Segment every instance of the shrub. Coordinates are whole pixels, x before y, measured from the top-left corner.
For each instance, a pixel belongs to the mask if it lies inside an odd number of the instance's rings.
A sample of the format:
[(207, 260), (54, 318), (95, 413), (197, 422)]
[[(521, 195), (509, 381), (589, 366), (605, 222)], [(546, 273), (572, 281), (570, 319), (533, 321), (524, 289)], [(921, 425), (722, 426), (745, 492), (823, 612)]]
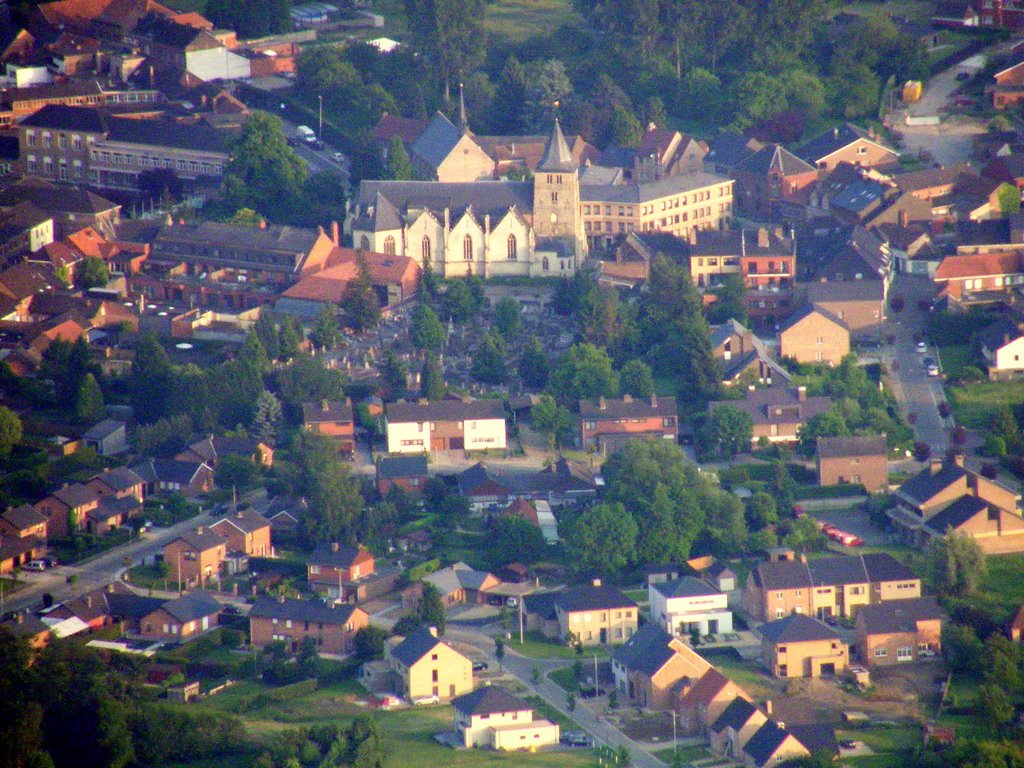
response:
[(948, 402), (943, 401), (938, 404), (938, 410), (940, 414), (943, 418), (948, 418), (952, 412), (952, 409)]
[(992, 463), (984, 463), (981, 468), (981, 473), (983, 477), (995, 480), (998, 474), (998, 466)]
[[(961, 426), (956, 426), (951, 432), (951, 439), (954, 445), (962, 445), (966, 442), (967, 436), (967, 431), (965, 427)], [(1003, 448), (1005, 453), (1005, 441)]]
[(918, 441), (914, 443), (913, 450), (914, 458), (918, 461), (927, 461), (931, 455), (931, 446), (925, 442)]
[(983, 455), (994, 458), (1004, 458), (1007, 454), (1007, 448), (1005, 439), (997, 435), (992, 434), (988, 434), (985, 439), (981, 451)]
[(985, 374), (978, 368), (974, 366), (965, 366), (960, 369), (954, 383), (965, 384), (979, 382), (985, 379)]
[(242, 631), (227, 629), (223, 629), (220, 637), (221, 645), (230, 649), (234, 649), (240, 647), (245, 640), (245, 635)]

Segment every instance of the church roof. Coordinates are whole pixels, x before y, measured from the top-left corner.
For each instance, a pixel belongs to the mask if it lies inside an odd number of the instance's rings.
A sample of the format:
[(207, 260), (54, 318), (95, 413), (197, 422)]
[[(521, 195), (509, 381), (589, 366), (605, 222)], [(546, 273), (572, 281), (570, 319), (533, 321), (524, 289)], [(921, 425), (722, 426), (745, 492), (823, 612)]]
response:
[[(365, 212), (370, 206), (374, 208), (373, 221), (368, 221), (361, 217), (354, 227), (381, 231), (400, 228), (402, 223), (394, 223), (393, 218), (414, 217), (418, 211), (426, 210), (439, 214), (448, 208), (455, 217), (470, 207), (477, 216), (488, 215), (502, 217), (513, 207), (522, 214), (533, 210), (533, 183), (500, 181), (454, 182), (408, 181), (364, 181), (360, 184), (358, 202)], [(383, 209), (388, 212), (382, 217)]]
[(537, 172), (574, 172), (578, 169), (578, 165), (570, 150), (560, 127), (558, 120), (556, 118), (553, 129), (541, 161), (537, 167)]
[(439, 110), (431, 119), (426, 127), (411, 146), (412, 152), (433, 168), (437, 168), (448, 156), (455, 147), (461, 137), (461, 131)]

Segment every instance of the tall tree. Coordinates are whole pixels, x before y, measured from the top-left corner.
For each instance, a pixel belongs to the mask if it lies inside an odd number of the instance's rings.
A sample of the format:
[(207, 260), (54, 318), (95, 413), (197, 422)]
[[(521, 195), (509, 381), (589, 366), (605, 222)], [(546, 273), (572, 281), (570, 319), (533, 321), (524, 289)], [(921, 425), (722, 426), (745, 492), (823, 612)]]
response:
[(421, 372), (420, 391), (420, 396), (432, 401), (438, 401), (443, 399), (447, 389), (440, 363), (435, 354), (427, 353), (424, 359), (423, 367)]
[(733, 319), (742, 324), (746, 324), (748, 316), (745, 300), (746, 292), (742, 276), (737, 274), (731, 274), (725, 276), (719, 286), (715, 290), (716, 301), (709, 307), (707, 315), (709, 322), (718, 324)]
[(578, 344), (573, 346), (563, 355), (553, 373), (551, 383), (552, 389), (561, 402), (570, 405), (581, 399), (614, 396), (618, 390), (618, 378), (612, 366), (611, 359), (603, 349), (590, 344)]
[(107, 265), (102, 258), (95, 256), (88, 256), (83, 260), (76, 273), (78, 286), (83, 289), (97, 288), (106, 286), (109, 282), (110, 276), (109, 270)]
[(399, 399), (405, 396), (408, 377), (408, 367), (393, 349), (389, 349), (379, 367), (379, 372), (381, 384), (391, 400)]
[(151, 423), (167, 413), (173, 367), (164, 350), (153, 333), (145, 333), (140, 340), (131, 367), (129, 378), (130, 401), (134, 409), (135, 418), (142, 423)]
[(309, 501), (309, 513), (302, 518), (300, 524), (308, 540), (312, 542), (324, 542), (339, 541), (354, 544), (358, 538), (357, 523), (363, 512), (365, 503), (360, 490), (361, 482), (351, 475), (349, 468), (339, 459), (333, 442), (328, 438), (313, 433), (301, 433), (296, 441), (296, 450), (301, 473), (301, 490)]
[(934, 536), (929, 540), (924, 553), (926, 569), (934, 588), (944, 593), (959, 596), (968, 596), (974, 593), (984, 576), (986, 568), (985, 555), (977, 541), (965, 532), (949, 530), (944, 536)]
[(251, 433), (252, 437), (269, 445), (274, 445), (277, 431), (282, 418), (282, 409), (280, 401), (272, 392), (264, 390), (257, 396), (255, 412), (251, 426)]
[(279, 326), (278, 341), (278, 359), (285, 362), (297, 355), (304, 337), (301, 323), (295, 315), (286, 315), (281, 318)]
[(544, 394), (530, 410), (530, 420), (534, 429), (547, 438), (548, 449), (553, 450), (557, 447), (567, 438), (571, 441), (572, 435), (571, 431), (574, 422), (570, 411), (566, 408), (557, 404), (552, 397)]
[(407, 153), (403, 142), (400, 137), (396, 136), (390, 140), (388, 147), (387, 170), (387, 178), (400, 181), (412, 180), (414, 176), (413, 166)]
[(74, 406), (74, 412), (75, 420), (80, 423), (91, 423), (102, 419), (104, 414), (104, 400), (102, 391), (93, 374), (87, 373), (78, 391)]
[(326, 350), (337, 346), (341, 338), (341, 334), (334, 309), (333, 305), (324, 307), (318, 315), (310, 332), (310, 340), (315, 347)]
[(650, 398), (654, 393), (654, 384), (653, 375), (650, 367), (640, 360), (631, 360), (620, 370), (620, 388), (623, 395), (627, 394), (639, 398)]
[(264, 112), (256, 111), (247, 119), (240, 135), (232, 146), (232, 157), (225, 170), (223, 186), (225, 195), (235, 208), (248, 207), (271, 219), (294, 210), (307, 174), (306, 165), (285, 140), (282, 122), (278, 117)]
[(14, 447), (21, 442), (23, 431), (21, 419), (11, 410), (5, 406), (0, 406), (0, 460), (7, 461)]
[(379, 323), (381, 314), (380, 303), (369, 268), (368, 262), (362, 253), (357, 258), (357, 277), (349, 283), (342, 301), (342, 305), (347, 323), (355, 330), (360, 332), (372, 329)]
[(582, 573), (600, 573), (617, 574), (634, 560), (636, 543), (639, 529), (632, 516), (627, 514), (621, 503), (597, 503), (573, 518), (568, 531), (565, 535), (566, 545), (575, 568)]
[(495, 329), (491, 329), (486, 335), (474, 354), (471, 370), (472, 377), (480, 382), (490, 384), (501, 384), (507, 381), (508, 375), (506, 366), (507, 346), (500, 333)]
[(525, 386), (532, 389), (541, 389), (546, 385), (549, 377), (550, 363), (546, 352), (538, 337), (532, 336), (520, 357), (518, 369), (519, 376)]
[(519, 302), (514, 298), (506, 296), (499, 300), (495, 308), (495, 326), (504, 338), (510, 339), (518, 333), (521, 325), (521, 310)]
[(433, 309), (426, 302), (420, 301), (412, 313), (410, 332), (412, 343), (417, 349), (427, 351), (440, 352), (444, 344), (445, 338), (445, 330)]
[(524, 112), (529, 84), (525, 69), (513, 53), (506, 60), (497, 83), (495, 98), (492, 102), (490, 124), (493, 131), (516, 135), (522, 133), (525, 129)]
[(483, 0), (405, 0), (406, 14), (409, 20), (409, 29), (415, 47), (432, 62), (442, 82), (445, 102), (450, 102), (450, 89), (479, 66), (483, 61), (486, 50), (486, 33), (483, 27), (484, 5)]
[(220, 28), (236, 30), (240, 38), (246, 39), (267, 36), (291, 30), (290, 12), (292, 7), (292, 0), (209, 0), (205, 7), (205, 15)]

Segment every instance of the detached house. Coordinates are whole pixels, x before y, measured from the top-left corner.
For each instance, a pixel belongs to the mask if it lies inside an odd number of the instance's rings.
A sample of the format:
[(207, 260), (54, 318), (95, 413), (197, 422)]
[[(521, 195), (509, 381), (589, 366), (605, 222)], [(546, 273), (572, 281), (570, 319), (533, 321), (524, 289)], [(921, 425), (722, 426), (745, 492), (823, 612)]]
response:
[(795, 758), (808, 756), (810, 752), (797, 738), (784, 727), (772, 720), (766, 720), (747, 742), (742, 749), (742, 762), (746, 768), (762, 768), (775, 765)]
[(977, 334), (977, 341), (980, 351), (988, 366), (989, 378), (994, 380), (1016, 376), (1024, 371), (1024, 337), (1016, 323), (1008, 318), (1002, 318)]
[(818, 439), (816, 452), (818, 481), (820, 486), (828, 486), (846, 483), (863, 485), (870, 494), (888, 487), (888, 450), (885, 436), (860, 435), (844, 437), (823, 437)]
[(719, 372), (722, 383), (726, 386), (743, 385), (747, 383), (756, 383), (785, 386), (791, 382), (791, 376), (769, 353), (763, 341), (755, 334), (734, 319), (730, 319), (720, 325), (711, 329), (711, 340), (714, 356), (719, 362)]
[(728, 596), (701, 580), (691, 576), (685, 576), (675, 580), (655, 583), (648, 586), (651, 619), (671, 634), (687, 635), (694, 629), (702, 636), (733, 632), (732, 612), (728, 609)]
[(861, 662), (869, 666), (882, 666), (916, 661), (922, 658), (931, 658), (941, 651), (941, 628), (943, 613), (934, 597), (926, 596), (889, 605), (865, 606), (858, 614), (855, 625), (856, 629), (858, 654)]
[(170, 567), (170, 578), (189, 587), (196, 585), (202, 586), (218, 578), (223, 568), (223, 564), (227, 557), (227, 540), (215, 530), (199, 526), (193, 530), (186, 532), (166, 545), (163, 551), (164, 561)]
[(355, 424), (352, 404), (350, 398), (342, 402), (332, 402), (324, 400), (319, 403), (303, 403), (303, 428), (307, 431), (314, 432), (332, 438), (337, 445), (338, 452), (346, 456), (353, 456), (355, 448)]
[(159, 608), (144, 616), (140, 621), (141, 633), (144, 637), (184, 641), (216, 627), (223, 606), (207, 592), (198, 590), (162, 604)]
[(212, 524), (211, 528), (223, 536), (227, 541), (229, 551), (257, 557), (271, 557), (273, 553), (273, 548), (271, 544), (271, 527), (269, 521), (252, 510), (240, 510)]
[(728, 704), (718, 717), (711, 724), (708, 735), (711, 749), (715, 754), (725, 755), (738, 760), (743, 760), (743, 750), (750, 738), (768, 722), (768, 717), (746, 698), (737, 695)]
[(631, 439), (652, 438), (676, 441), (678, 437), (678, 412), (675, 397), (660, 397), (653, 395), (649, 398), (634, 398), (625, 394), (622, 399), (607, 399), (603, 396), (595, 400), (580, 400), (579, 408), (580, 445), (585, 448), (593, 448), (603, 455), (612, 453)]
[(612, 667), (616, 687), (621, 695), (628, 701), (649, 709), (662, 710), (674, 708), (677, 695), (681, 696), (693, 686), (711, 668), (710, 664), (692, 649), (653, 624), (645, 624), (623, 645), (615, 650), (612, 657)]
[(812, 363), (838, 365), (850, 351), (850, 330), (846, 323), (827, 310), (809, 305), (790, 318), (780, 331), (780, 353), (782, 358), (790, 358), (800, 363)]
[(792, 614), (783, 618), (766, 623), (759, 629), (762, 639), (762, 660), (772, 675), (783, 678), (810, 677), (840, 673), (848, 666), (848, 649), (835, 630), (819, 620), (800, 614)]
[(896, 166), (899, 161), (899, 155), (895, 150), (881, 143), (873, 131), (865, 130), (850, 123), (844, 123), (809, 140), (796, 150), (795, 154), (808, 163), (821, 170), (827, 171), (832, 170), (841, 163), (849, 163), (853, 165), (870, 168), (888, 168)]
[(291, 654), (300, 651), (306, 638), (311, 638), (314, 642), (318, 653), (347, 654), (352, 652), (354, 636), (361, 629), (369, 625), (368, 613), (353, 605), (342, 605), (314, 600), (297, 600), (280, 598), (258, 598), (249, 614), (250, 632), (253, 645), (262, 648), (273, 642), (283, 641)]
[(746, 700), (749, 694), (713, 667), (711, 667), (690, 687), (684, 691), (686, 685), (678, 686), (675, 708), (680, 717), (680, 721), (684, 731), (710, 736), (710, 728), (726, 710), (734, 699)]
[(1, 535), (0, 540), (0, 575), (7, 574), (37, 558), (41, 557), (46, 551), (46, 540), (37, 536), (17, 536)]
[(534, 710), (530, 705), (514, 696), (499, 686), (486, 686), (454, 698), (451, 703), (455, 713), (455, 730), (460, 742), (466, 747), (488, 747), (498, 751), (533, 750), (539, 747), (556, 745), (559, 741), (559, 726), (544, 719), (534, 719)]
[(472, 690), (473, 686), (472, 662), (438, 638), (435, 629), (423, 627), (412, 632), (396, 645), (388, 646), (386, 656), (389, 667), (398, 677), (400, 693), (411, 702), (434, 698), (440, 701), (449, 701)]
[(311, 589), (319, 593), (324, 593), (331, 598), (347, 601), (355, 597), (359, 582), (375, 573), (375, 561), (373, 556), (367, 549), (360, 547), (343, 546), (336, 542), (328, 544), (319, 544), (307, 560), (307, 579)]
[(719, 408), (726, 406), (737, 408), (749, 414), (753, 420), (752, 444), (756, 445), (762, 436), (772, 443), (792, 443), (798, 439), (800, 430), (810, 417), (826, 412), (832, 405), (832, 398), (821, 396), (807, 396), (806, 387), (801, 386), (794, 389), (777, 387), (748, 391), (744, 400), (712, 401), (709, 405), (709, 412), (713, 414)]
[(407, 492), (417, 492), (421, 491), (429, 476), (428, 471), (428, 464), (425, 456), (398, 456), (394, 457), (381, 457), (378, 461), (376, 467), (376, 481), (378, 493), (385, 497), (392, 486), (397, 486)]

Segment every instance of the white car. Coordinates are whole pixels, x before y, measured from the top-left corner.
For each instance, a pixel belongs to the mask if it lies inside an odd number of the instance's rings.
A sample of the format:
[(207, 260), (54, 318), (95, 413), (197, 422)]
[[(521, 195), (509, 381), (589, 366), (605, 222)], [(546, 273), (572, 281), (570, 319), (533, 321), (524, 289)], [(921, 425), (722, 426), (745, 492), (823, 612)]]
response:
[(439, 697), (440, 696), (436, 695), (429, 696), (420, 698), (414, 700), (413, 704), (417, 705), (438, 704), (439, 702)]
[(342, 163), (345, 161), (345, 157), (343, 153), (336, 151), (332, 153), (332, 157), (335, 162)]
[(927, 344), (923, 341), (919, 341), (916, 345), (916, 351), (920, 354), (924, 354), (927, 350)]
[(36, 559), (38, 560), (33, 560), (23, 566), (23, 570), (27, 571), (40, 572), (46, 571), (47, 565), (43, 560)]

